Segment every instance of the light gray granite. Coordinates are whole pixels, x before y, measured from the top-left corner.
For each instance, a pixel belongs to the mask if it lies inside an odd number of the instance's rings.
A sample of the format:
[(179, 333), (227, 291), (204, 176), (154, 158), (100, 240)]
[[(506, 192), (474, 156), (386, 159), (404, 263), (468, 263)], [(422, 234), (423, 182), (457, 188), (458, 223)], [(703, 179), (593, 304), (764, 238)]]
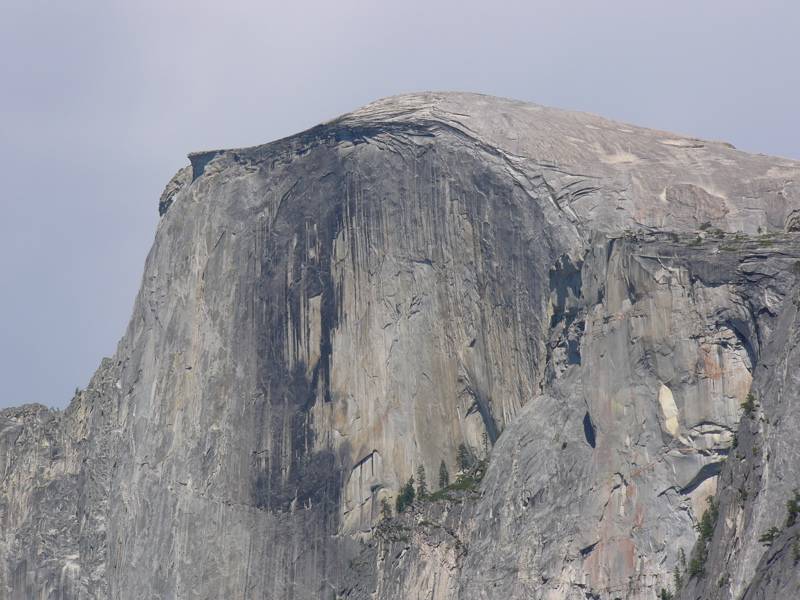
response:
[[(593, 116), (475, 94), (433, 93), (391, 97), (289, 138), (253, 148), (196, 152), (167, 186), (157, 208), (162, 215), (129, 326), (117, 349), (63, 413), (32, 405), (0, 411), (0, 597), (11, 599), (290, 599), (294, 600), (655, 599), (662, 588), (673, 591), (672, 573), (682, 549), (689, 558), (697, 536), (694, 526), (715, 494), (721, 507), (704, 575), (687, 581), (682, 598), (789, 598), (799, 585), (791, 551), (799, 529), (784, 530), (769, 549), (757, 541), (764, 529), (785, 520), (785, 503), (798, 478), (796, 278), (800, 272), (800, 162), (740, 152), (727, 144), (634, 127)], [(422, 465), (434, 489), (441, 460), (456, 480), (459, 445), (489, 462), (481, 485), (417, 503), (400, 516), (381, 521), (381, 508)], [(743, 417), (741, 407), (752, 387), (759, 400), (757, 413)]]

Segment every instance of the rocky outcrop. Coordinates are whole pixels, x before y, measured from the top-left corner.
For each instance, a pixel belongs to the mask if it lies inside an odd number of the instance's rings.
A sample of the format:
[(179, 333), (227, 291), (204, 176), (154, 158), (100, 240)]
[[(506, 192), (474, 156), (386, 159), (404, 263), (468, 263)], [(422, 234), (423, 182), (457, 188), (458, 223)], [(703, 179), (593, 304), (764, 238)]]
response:
[(114, 444), (119, 396), (118, 364), (105, 358), (86, 390), (78, 390), (66, 412), (50, 410), (37, 404), (0, 411), (0, 471), (3, 475), (0, 497), (0, 512), (3, 527), (0, 542), (2, 597), (16, 600), (35, 598), (108, 598), (107, 559), (108, 555), (107, 532), (111, 475), (116, 465)]
[[(162, 216), (131, 321), (119, 347), (64, 413), (31, 406), (2, 412), (0, 572), (5, 598), (81, 598), (654, 598), (670, 581), (681, 549), (690, 556), (705, 501), (733, 477), (731, 447), (740, 437), (741, 404), (778, 361), (800, 252), (792, 224), (800, 207), (799, 163), (738, 152), (728, 145), (627, 126), (592, 116), (470, 94), (422, 94), (387, 99), (295, 136), (253, 148), (196, 153), (165, 189), (158, 208)], [(383, 514), (404, 483), (422, 467), (431, 481), (443, 462), (456, 479), (459, 450), (489, 461), (482, 482), (465, 472), (454, 487), (387, 519)], [(733, 585), (777, 585), (761, 554), (749, 549), (747, 569)], [(716, 535), (738, 553), (739, 540), (720, 530)], [(785, 503), (778, 488), (763, 506)], [(709, 553), (708, 572), (725, 562)], [(704, 584), (695, 576), (684, 592)]]
[(193, 170), (191, 166), (187, 166), (180, 170), (176, 174), (168, 183), (161, 195), (159, 202), (158, 208), (160, 216), (164, 216), (174, 200), (179, 191), (193, 180)]
[[(799, 496), (800, 432), (797, 421), (800, 416), (798, 394), (798, 288), (794, 287), (790, 292), (755, 371), (752, 390), (739, 426), (735, 445), (720, 477), (716, 526), (708, 546), (701, 572), (690, 581), (682, 596), (688, 599), (766, 599), (795, 597), (800, 590), (800, 578), (797, 566), (800, 562)], [(773, 277), (785, 277), (790, 270), (797, 276), (800, 271), (800, 262)], [(786, 506), (794, 500), (795, 507)]]
[[(763, 352), (760, 342), (776, 328), (775, 315), (794, 280), (791, 267), (800, 255), (800, 240), (782, 239), (780, 254), (751, 242), (721, 239), (696, 242), (677, 235), (645, 235), (616, 239), (592, 247), (581, 270), (582, 293), (575, 319), (581, 319), (580, 353), (561, 374), (545, 386), (545, 393), (528, 403), (494, 449), (483, 496), (477, 506), (462, 587), (463, 597), (543, 597), (654, 598), (661, 588), (672, 590), (672, 576), (682, 550), (689, 556), (696, 537), (693, 528), (716, 489), (717, 476), (729, 452), (751, 381), (751, 371)], [(776, 277), (762, 277), (764, 271), (775, 271)]]

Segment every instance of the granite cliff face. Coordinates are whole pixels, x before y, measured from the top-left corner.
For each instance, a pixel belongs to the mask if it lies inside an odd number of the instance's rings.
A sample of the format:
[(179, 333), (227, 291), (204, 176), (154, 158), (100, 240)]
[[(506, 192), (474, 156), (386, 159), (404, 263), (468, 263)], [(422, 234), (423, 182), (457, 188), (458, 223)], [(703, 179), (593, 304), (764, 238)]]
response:
[[(386, 99), (290, 138), (253, 148), (196, 153), (167, 186), (159, 204), (160, 222), (130, 324), (116, 352), (63, 412), (32, 405), (0, 412), (0, 597), (11, 599), (177, 598), (404, 599), (655, 599), (665, 590), (683, 598), (788, 598), (797, 592), (800, 524), (787, 525), (786, 503), (800, 484), (797, 388), (797, 290), (800, 260), (800, 162), (746, 154), (726, 145), (628, 126), (593, 116), (472, 94), (420, 94)], [(422, 466), (434, 491), (442, 461), (455, 484), (387, 519), (381, 509)], [(709, 542), (694, 530), (711, 499), (718, 512)], [(457, 477), (459, 448), (479, 464)], [(758, 540), (771, 525), (780, 528), (769, 547)], [(702, 569), (684, 567), (703, 550)], [(676, 591), (673, 576), (676, 565), (684, 582)]]

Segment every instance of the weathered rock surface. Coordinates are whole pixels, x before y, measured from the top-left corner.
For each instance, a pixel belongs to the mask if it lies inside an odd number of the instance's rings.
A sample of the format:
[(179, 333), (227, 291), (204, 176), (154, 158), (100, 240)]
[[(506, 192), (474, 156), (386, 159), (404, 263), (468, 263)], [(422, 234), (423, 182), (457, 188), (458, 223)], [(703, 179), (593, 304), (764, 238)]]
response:
[[(729, 146), (615, 123), (598, 117), (472, 94), (418, 94), (386, 99), (290, 138), (253, 148), (194, 153), (161, 195), (159, 226), (130, 324), (117, 350), (63, 413), (32, 405), (0, 412), (0, 596), (7, 598), (266, 598), (323, 599), (656, 598), (697, 538), (694, 527), (715, 493), (721, 510), (702, 576), (686, 577), (684, 598), (787, 598), (795, 591), (797, 525), (782, 532), (768, 549), (757, 540), (766, 528), (786, 520), (785, 504), (798, 478), (796, 281), (800, 256), (800, 162), (742, 153)], [(420, 502), (388, 521), (380, 509), (422, 465), (432, 482), (443, 460), (455, 478), (460, 445), (489, 463), (484, 479)], [(759, 408), (741, 415), (752, 386)]]
[[(800, 518), (791, 523), (786, 505), (800, 488), (798, 470), (800, 463), (800, 371), (798, 367), (800, 359), (800, 323), (798, 319), (798, 294), (800, 288), (795, 287), (790, 293), (754, 374), (752, 405), (740, 422), (736, 444), (721, 474), (718, 498), (719, 512), (703, 575), (691, 581), (682, 597), (694, 599), (764, 599), (800, 597)], [(773, 528), (773, 541), (763, 538)], [(797, 264), (793, 271), (798, 274)]]

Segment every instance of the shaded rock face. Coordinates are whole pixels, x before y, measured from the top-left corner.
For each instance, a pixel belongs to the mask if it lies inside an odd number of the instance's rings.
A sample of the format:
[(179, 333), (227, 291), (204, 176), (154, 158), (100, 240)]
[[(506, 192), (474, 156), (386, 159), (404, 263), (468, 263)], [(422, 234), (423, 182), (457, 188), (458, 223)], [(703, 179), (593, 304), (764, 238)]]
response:
[[(689, 557), (696, 537), (693, 528), (716, 490), (717, 476), (728, 455), (743, 403), (750, 388), (753, 366), (765, 352), (760, 345), (776, 329), (775, 315), (794, 280), (790, 269), (800, 255), (800, 240), (789, 238), (776, 241), (782, 252), (743, 242), (701, 242), (677, 236), (646, 235), (607, 241), (590, 249), (582, 268), (582, 305), (575, 318), (583, 320), (579, 358), (545, 386), (545, 393), (529, 402), (495, 445), (482, 497), (476, 504), (469, 554), (460, 577), (462, 597), (549, 597), (649, 598), (672, 586), (672, 574), (682, 548)], [(762, 277), (764, 270), (774, 270), (774, 277)]]
[(689, 599), (763, 599), (796, 597), (800, 591), (800, 519), (791, 517), (787, 502), (798, 499), (798, 464), (800, 460), (800, 430), (798, 426), (798, 341), (800, 334), (798, 318), (798, 287), (794, 287), (777, 321), (775, 331), (766, 346), (764, 358), (755, 369), (752, 396), (753, 404), (740, 422), (736, 447), (721, 472), (718, 497), (719, 514), (708, 551), (704, 576), (690, 582), (681, 597)]
[[(796, 477), (792, 397), (795, 281), (800, 250), (794, 224), (800, 207), (800, 164), (791, 161), (744, 154), (728, 146), (614, 123), (597, 117), (470, 94), (423, 94), (387, 99), (288, 139), (255, 148), (195, 153), (167, 187), (159, 203), (161, 220), (130, 324), (116, 352), (63, 413), (31, 405), (0, 413), (1, 596), (8, 598), (434, 598), (651, 598), (668, 588), (681, 549), (689, 557), (707, 498), (719, 495), (721, 513), (704, 576), (691, 579), (682, 592), (701, 598), (748, 589), (751, 598), (778, 598), (795, 581), (770, 565), (794, 560), (790, 530), (765, 552), (756, 539), (781, 509)], [(461, 446), (489, 463), (484, 481), (420, 502), (387, 521), (380, 509), (421, 466), (433, 482), (442, 461), (455, 479)], [(731, 455), (735, 435), (740, 451), (748, 435), (765, 437), (760, 454)], [(761, 411), (742, 420), (741, 406), (753, 386)], [(752, 491), (743, 505), (725, 496), (743, 480)], [(747, 565), (717, 586), (732, 560)]]

